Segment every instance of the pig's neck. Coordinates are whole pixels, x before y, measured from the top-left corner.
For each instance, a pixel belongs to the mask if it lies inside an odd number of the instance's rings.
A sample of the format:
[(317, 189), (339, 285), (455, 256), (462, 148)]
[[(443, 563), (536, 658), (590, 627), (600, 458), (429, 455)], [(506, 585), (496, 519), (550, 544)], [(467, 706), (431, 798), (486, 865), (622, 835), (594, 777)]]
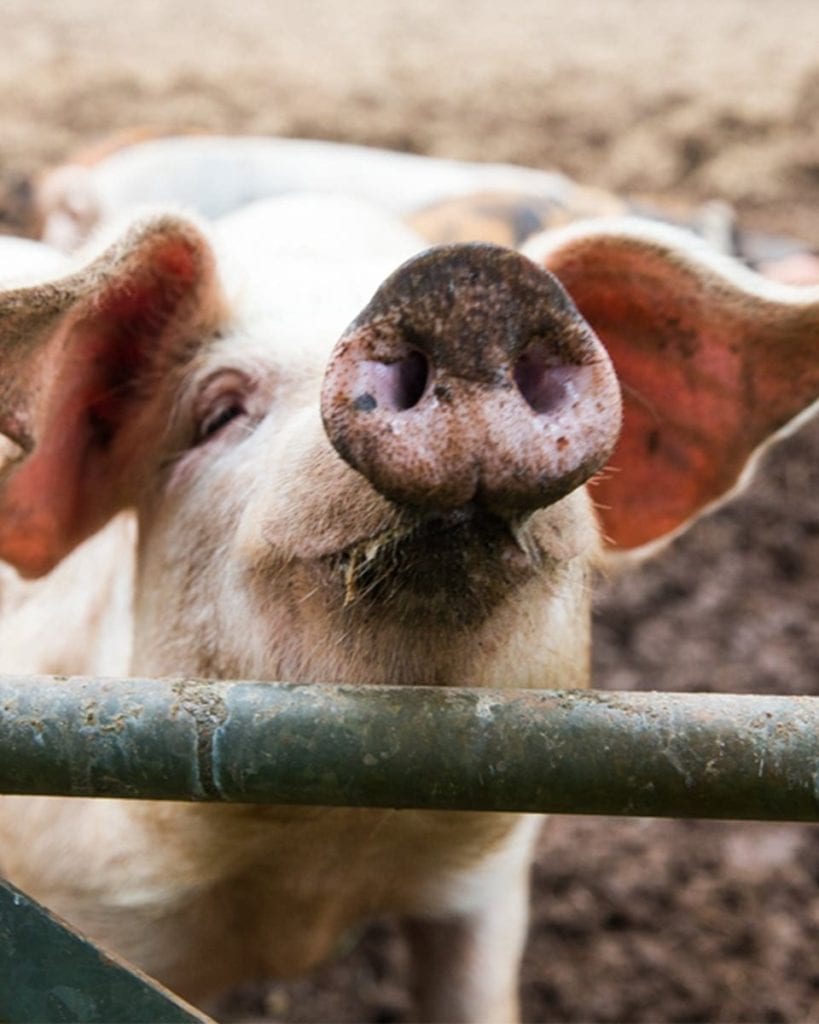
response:
[(127, 512), (114, 519), (106, 528), (79, 547), (45, 578), (29, 581), (22, 580), (10, 566), (0, 563), (0, 672), (12, 674), (38, 674), (122, 676), (128, 671), (131, 634), (135, 525), (133, 515)]
[(520, 687), (579, 687), (587, 685), (589, 668), (589, 607), (584, 565), (579, 561), (562, 569), (560, 581), (536, 579), (519, 590), (479, 624), (460, 628), (412, 624), (385, 617), (374, 623), (375, 616), (341, 612), (333, 618), (329, 634), (294, 645), (284, 644), (279, 648), (275, 677), (297, 681), (413, 685), (454, 685), (507, 688)]
[[(313, 560), (287, 556), (258, 570), (255, 562), (224, 558), (203, 539), (195, 559), (186, 559), (172, 585), (166, 585), (176, 538), (163, 545), (142, 546), (137, 586), (133, 670), (136, 675), (263, 680), (303, 683), (565, 688), (587, 686), (589, 669), (590, 572), (597, 549), (597, 528), (588, 498), (582, 490), (539, 517), (530, 536), (539, 550), (531, 569), (506, 589), (491, 591), (491, 561), (482, 566), (483, 576), (463, 582), (470, 599), (469, 614), (458, 616), (458, 579), (434, 580), (426, 598), (422, 587), (405, 596), (399, 578), (375, 593), (346, 596), (343, 571), (334, 576)], [(487, 596), (482, 608), (475, 606), (483, 587)], [(165, 587), (152, 585), (162, 570)]]
[[(321, 594), (293, 603), (273, 598), (264, 617), (277, 624), (268, 641), (253, 642), (250, 630), (237, 629), (237, 642), (211, 632), (212, 642), (202, 643), (203, 630), (199, 627), (199, 638), (176, 631), (168, 642), (149, 642), (153, 629), (137, 630), (132, 671), (136, 675), (285, 681), (289, 682), (400, 685), (457, 685), (505, 688), (571, 688), (589, 685), (589, 564), (581, 556), (546, 578), (539, 576), (517, 590), (479, 624), (458, 628), (413, 624), (373, 612), (339, 609), (329, 614)], [(236, 620), (248, 625), (252, 608)]]

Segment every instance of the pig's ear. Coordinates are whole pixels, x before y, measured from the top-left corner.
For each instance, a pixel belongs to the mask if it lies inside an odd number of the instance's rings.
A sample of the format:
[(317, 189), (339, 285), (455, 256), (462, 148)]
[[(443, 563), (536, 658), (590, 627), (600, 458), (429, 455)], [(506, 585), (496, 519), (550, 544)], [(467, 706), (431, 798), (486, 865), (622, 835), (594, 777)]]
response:
[(28, 576), (42, 575), (119, 510), (134, 502), (156, 434), (161, 432), (160, 410), (167, 412), (169, 382), (216, 324), (222, 309), (209, 245), (194, 225), (176, 216), (156, 216), (135, 225), (100, 256), (70, 276), (29, 287), (0, 292), (0, 432), (15, 445), (16, 457), (0, 467), (0, 556)]
[(589, 223), (537, 238), (524, 251), (559, 277), (582, 313), (608, 349), (622, 386), (624, 403), (623, 430), (613, 457), (591, 489), (609, 545), (621, 549), (636, 549), (679, 531), (693, 517), (717, 503), (741, 483), (756, 453), (776, 434), (785, 430), (819, 399), (819, 289), (778, 285), (715, 253), (684, 231), (635, 220)]

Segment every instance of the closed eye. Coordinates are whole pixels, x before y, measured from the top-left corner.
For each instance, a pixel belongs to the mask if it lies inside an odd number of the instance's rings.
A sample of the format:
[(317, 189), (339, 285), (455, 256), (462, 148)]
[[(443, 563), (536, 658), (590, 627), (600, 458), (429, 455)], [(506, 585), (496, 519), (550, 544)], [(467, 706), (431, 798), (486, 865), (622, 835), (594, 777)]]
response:
[(217, 403), (199, 423), (196, 436), (195, 445), (202, 444), (217, 434), (232, 421), (247, 414), (244, 403), (235, 396), (227, 397), (223, 400)]

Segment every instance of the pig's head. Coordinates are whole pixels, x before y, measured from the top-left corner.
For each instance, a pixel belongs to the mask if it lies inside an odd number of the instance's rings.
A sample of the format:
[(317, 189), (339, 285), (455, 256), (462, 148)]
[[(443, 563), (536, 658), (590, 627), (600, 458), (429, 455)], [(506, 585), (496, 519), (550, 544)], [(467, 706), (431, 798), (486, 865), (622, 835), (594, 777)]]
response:
[[(736, 485), (751, 453), (819, 396), (817, 294), (772, 286), (710, 258), (684, 235), (632, 228), (574, 231), (533, 246), (535, 261), (499, 247), (461, 246), (432, 250), (405, 263), (386, 280), (332, 348), (350, 314), (350, 293), (332, 275), (371, 295), (371, 265), (346, 244), (330, 264), (292, 244), (256, 256), (256, 283), (235, 284), (227, 259), (185, 218), (159, 216), (142, 221), (77, 273), (50, 283), (0, 294), (0, 429), (19, 446), (21, 456), (4, 470), (0, 494), (0, 556), (29, 576), (41, 575), (121, 509), (136, 508), (140, 524), (134, 669), (139, 672), (301, 680), (536, 685), (582, 685), (586, 669), (588, 573), (600, 546), (593, 497), (604, 534), (617, 549), (644, 546), (668, 534)], [(379, 276), (396, 264), (409, 243), (382, 246)], [(609, 349), (623, 387), (625, 416), (620, 442), (620, 389), (597, 333)]]

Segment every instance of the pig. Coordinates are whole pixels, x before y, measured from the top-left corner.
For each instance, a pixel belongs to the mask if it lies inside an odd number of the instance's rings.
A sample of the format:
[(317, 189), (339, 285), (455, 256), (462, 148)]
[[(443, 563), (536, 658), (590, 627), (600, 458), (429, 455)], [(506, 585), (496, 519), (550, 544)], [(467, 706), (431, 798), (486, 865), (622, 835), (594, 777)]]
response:
[(650, 207), (599, 188), (579, 185), (560, 173), (504, 164), (457, 161), (316, 140), (202, 135), (162, 136), (141, 127), (114, 134), (72, 155), (66, 162), (39, 175), (31, 184), (30, 222), (35, 235), (62, 251), (74, 251), (100, 223), (138, 203), (179, 202), (212, 219), (259, 199), (299, 189), (365, 199), (408, 220), (428, 241), (445, 243), (476, 238), (517, 247), (537, 232), (582, 219), (634, 214), (689, 227), (721, 252), (737, 256), (770, 277), (792, 284), (819, 284), (819, 256), (799, 241), (739, 229), (732, 207), (719, 199), (692, 209), (679, 204)]
[[(45, 247), (33, 281), (0, 290), (0, 429), (9, 442), (0, 484), (0, 671), (442, 686), (579, 688), (589, 683), (589, 596), (594, 573), (603, 559), (650, 552), (740, 486), (762, 447), (810, 415), (819, 396), (819, 290), (768, 282), (683, 231), (637, 219), (589, 221), (533, 237), (522, 252), (480, 241), (431, 247), (394, 212), (345, 196), (294, 193), (248, 205), (208, 224), (172, 209), (145, 211), (107, 231), (54, 274)], [(526, 932), (528, 873), (539, 820), (516, 814), (5, 797), (0, 800), (0, 870), (85, 932), (196, 1003), (247, 978), (298, 975), (330, 955), (345, 932), (376, 914), (393, 914), (406, 923), (418, 1020), (506, 1023), (519, 1020), (517, 974)], [(71, 636), (55, 627), (71, 615)]]
[(154, 137), (138, 132), (119, 134), (72, 155), (68, 161), (41, 174), (32, 186), (32, 218), (37, 236), (62, 251), (72, 251), (87, 238), (95, 226), (141, 203), (181, 203), (212, 220), (255, 201), (300, 190), (363, 199), (401, 217), (465, 196), (527, 195), (533, 202), (529, 220), (565, 216), (569, 210), (596, 216), (626, 212), (623, 201), (600, 190), (581, 188), (561, 174), (504, 164), (473, 163), (315, 140), (197, 135)]

